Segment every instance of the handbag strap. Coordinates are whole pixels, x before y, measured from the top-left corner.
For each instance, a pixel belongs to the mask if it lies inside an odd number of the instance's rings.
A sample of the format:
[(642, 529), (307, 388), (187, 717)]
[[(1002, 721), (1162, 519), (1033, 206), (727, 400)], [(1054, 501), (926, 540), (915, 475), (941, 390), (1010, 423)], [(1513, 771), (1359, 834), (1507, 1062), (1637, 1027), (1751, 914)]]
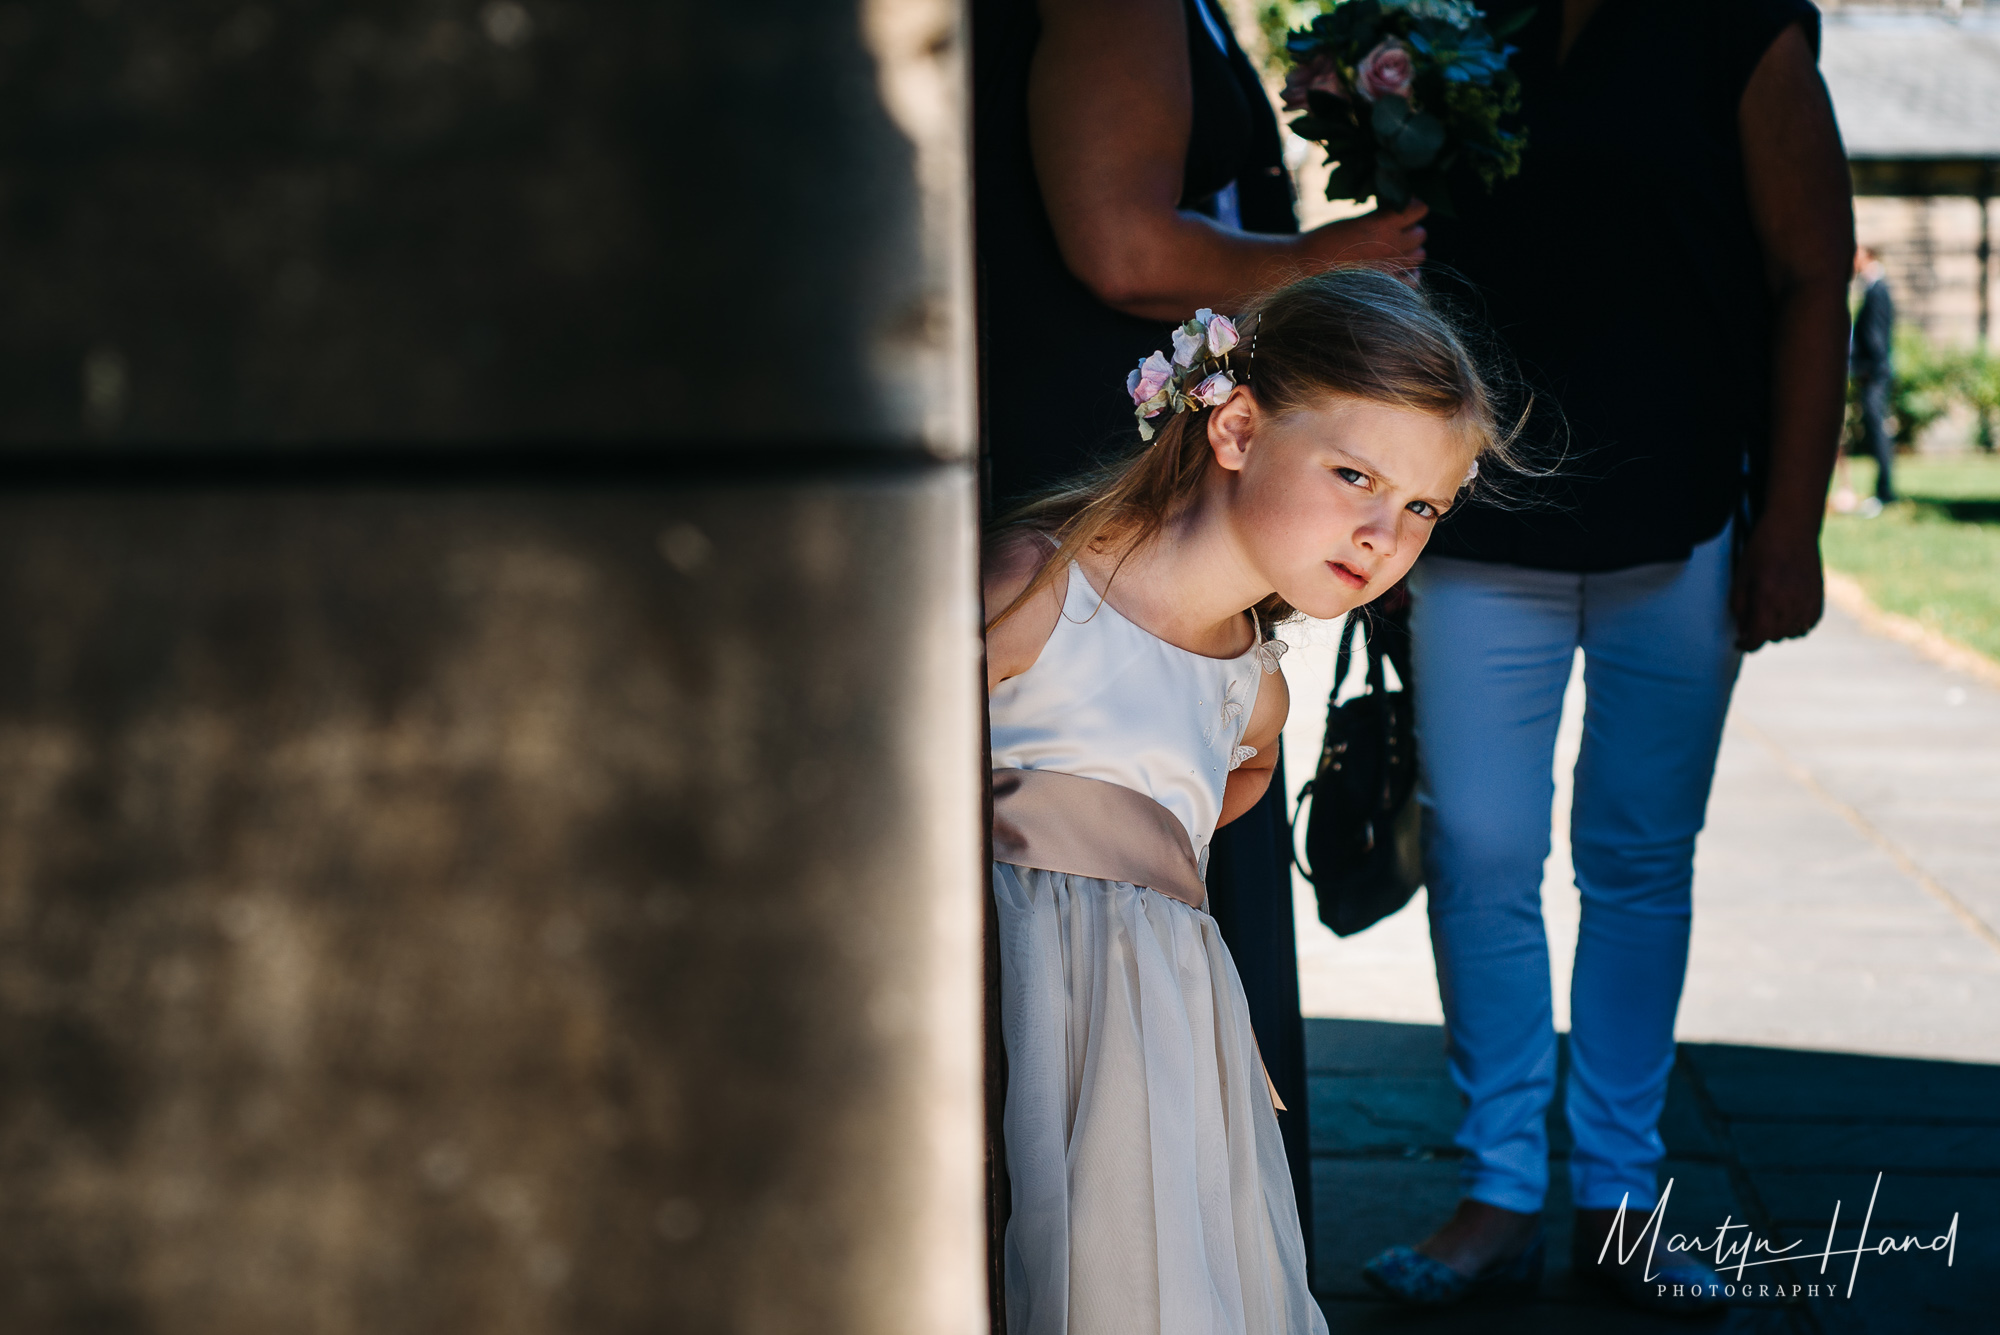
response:
[(1333, 677), (1332, 695), (1337, 697), (1344, 682), (1351, 664), (1353, 646), (1359, 615), (1358, 609), (1347, 614), (1338, 644)]
[[(1365, 681), (1368, 693), (1380, 695), (1386, 691), (1386, 681), (1383, 664), (1387, 652), (1386, 637), (1380, 626), (1371, 621), (1370, 629), (1364, 638), (1364, 651), (1366, 655)], [(1365, 610), (1358, 608), (1346, 615), (1337, 650), (1329, 707), (1337, 699), (1346, 680), (1352, 661), (1354, 639)]]
[(1387, 652), (1387, 636), (1379, 622), (1371, 620), (1370, 629), (1367, 639), (1367, 684), (1371, 694), (1380, 695), (1386, 693), (1386, 680), (1383, 666)]

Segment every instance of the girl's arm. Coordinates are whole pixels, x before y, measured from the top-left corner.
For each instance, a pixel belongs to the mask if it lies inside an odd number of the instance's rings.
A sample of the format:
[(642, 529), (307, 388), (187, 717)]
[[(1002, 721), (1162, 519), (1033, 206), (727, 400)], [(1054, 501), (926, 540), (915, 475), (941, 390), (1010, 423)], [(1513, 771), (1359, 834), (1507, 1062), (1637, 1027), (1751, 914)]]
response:
[(1280, 735), (1289, 710), (1289, 692), (1282, 671), (1266, 675), (1260, 687), (1242, 745), (1256, 747), (1257, 753), (1228, 775), (1219, 826), (1228, 824), (1246, 811), (1263, 797), (1270, 783), (1277, 758)]
[[(1026, 671), (1035, 662), (1050, 637), (1061, 613), (1068, 574), (1064, 572), (1006, 619), (986, 632), (986, 660), (989, 693), (1002, 681)], [(983, 576), (984, 619), (988, 622), (1009, 606), (1038, 572), (1049, 551), (1048, 543), (1029, 532), (1019, 529), (996, 538), (985, 553)]]

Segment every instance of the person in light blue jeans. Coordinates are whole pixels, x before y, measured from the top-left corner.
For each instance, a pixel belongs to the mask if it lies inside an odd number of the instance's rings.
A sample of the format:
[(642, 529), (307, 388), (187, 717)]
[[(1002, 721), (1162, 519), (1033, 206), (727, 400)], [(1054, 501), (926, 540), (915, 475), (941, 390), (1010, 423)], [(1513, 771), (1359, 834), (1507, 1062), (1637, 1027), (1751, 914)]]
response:
[[(1584, 652), (1585, 726), (1575, 776), (1570, 838), (1582, 913), (1571, 984), (1570, 1064), (1564, 1112), (1573, 1139), (1568, 1172), (1582, 1240), (1623, 1203), (1636, 1214), (1625, 1235), (1634, 1239), (1658, 1197), (1656, 1170), (1665, 1150), (1657, 1130), (1674, 1056), (1674, 1025), (1690, 944), (1693, 857), (1742, 650), (1730, 606), (1736, 527), (1733, 521), (1683, 559), (1588, 574), (1426, 555), (1408, 579), (1429, 914), (1452, 1076), (1468, 1107), (1455, 1141), (1465, 1154), (1461, 1213), (1429, 1245), (1514, 1221), (1536, 1229), (1550, 1180), (1546, 1114), (1556, 1086), (1557, 1050), (1541, 889), (1550, 844), (1555, 738), (1576, 651)], [(1370, 1263), (1370, 1280), (1408, 1301), (1454, 1301), (1469, 1287), (1451, 1267), (1414, 1248), (1396, 1248)], [(1531, 1289), (1542, 1260), (1539, 1233), (1513, 1259), (1473, 1276), (1494, 1288)], [(1687, 1288), (1716, 1278), (1706, 1266), (1663, 1245), (1652, 1254), (1654, 1277)], [(1648, 1297), (1653, 1285), (1627, 1284), (1633, 1297)]]
[(1569, 833), (1582, 911), (1572, 979), (1570, 1064), (1565, 1113), (1573, 1133), (1570, 1192), (1581, 1210), (1653, 1205), (1662, 1144), (1656, 1130), (1674, 1053), (1673, 1031), (1689, 947), (1693, 852), (1703, 822), (1724, 720), (1741, 657), (1729, 608), (1732, 527), (1679, 561), (1587, 575), (1436, 557), (1420, 562), (1409, 584), (1430, 917), (1453, 1076), (1470, 1106), (1455, 1142), (1465, 1150), (1467, 1195), (1518, 1213), (1539, 1212), (1549, 1180), (1545, 1110), (1555, 1087), (1556, 1047), (1541, 893), (1550, 829), (1556, 732), (1576, 650), (1583, 649), (1586, 704)]
[(1571, 834), (1582, 909), (1571, 994), (1572, 1276), (1645, 1308), (1681, 1312), (1708, 1306), (1723, 1287), (1701, 1257), (1671, 1248), (1606, 1251), (1621, 1200), (1644, 1217), (1658, 1202), (1663, 1107), (1690, 934), (1692, 859), (1740, 653), (1808, 632), (1823, 609), (1818, 537), (1842, 418), (1853, 240), (1851, 187), (1830, 102), (1816, 68), (1819, 14), (1809, 0), (1732, 0), (1728, 5), (1602, 4), (1595, 0), (1481, 0), (1495, 24), (1509, 24), (1527, 144), (1519, 173), (1488, 190), (1470, 181), (1428, 234), (1424, 285), (1482, 315), (1531, 398), (1517, 418), (1527, 473), (1447, 514), (1412, 574), (1412, 671), (1432, 929), (1452, 1075), (1466, 1099), (1463, 1199), (1431, 1235), (1376, 1255), (1362, 1273), (1386, 1297), (1418, 1306), (1534, 1289), (1543, 1268), (1547, 1109), (1555, 1088), (1556, 1046), (1540, 897), (1561, 697), (1580, 648), (1587, 696)]

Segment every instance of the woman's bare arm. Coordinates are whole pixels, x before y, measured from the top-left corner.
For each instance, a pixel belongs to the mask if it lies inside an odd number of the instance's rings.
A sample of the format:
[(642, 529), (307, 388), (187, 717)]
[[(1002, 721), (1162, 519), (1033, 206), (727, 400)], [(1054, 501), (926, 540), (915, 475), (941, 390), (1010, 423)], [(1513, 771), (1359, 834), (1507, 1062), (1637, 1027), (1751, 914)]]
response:
[(1848, 331), (1847, 286), (1855, 249), (1850, 179), (1830, 102), (1803, 30), (1795, 24), (1777, 38), (1758, 64), (1739, 107), (1739, 126), (1749, 200), (1776, 306), (1772, 372), (1770, 467), (1765, 510), (1749, 538), (1731, 595), (1741, 649), (1807, 633), (1822, 615), (1824, 594), (1818, 540), (1843, 412)]
[(1101, 300), (1118, 309), (1148, 318), (1179, 319), (1201, 305), (1233, 310), (1254, 293), (1339, 262), (1361, 262), (1408, 269), (1424, 259), (1421, 202), (1398, 214), (1373, 213), (1291, 237), (1247, 234), (1178, 207), (1193, 113), (1186, 22), (1179, 0), (1041, 0), (1042, 33), (1031, 68), (1028, 109), (1037, 179), (1066, 264)]

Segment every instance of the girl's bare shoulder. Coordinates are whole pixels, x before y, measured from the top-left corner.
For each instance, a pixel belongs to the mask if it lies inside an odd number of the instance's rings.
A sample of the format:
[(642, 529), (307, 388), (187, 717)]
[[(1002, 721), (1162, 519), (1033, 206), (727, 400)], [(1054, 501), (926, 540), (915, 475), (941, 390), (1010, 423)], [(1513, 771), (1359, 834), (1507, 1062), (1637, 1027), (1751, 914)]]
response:
[(1059, 620), (1067, 590), (1068, 570), (1060, 570), (997, 624), (993, 624), (1035, 580), (1055, 549), (1050, 538), (1039, 530), (1017, 526), (994, 535), (986, 544), (982, 564), (984, 619), (989, 628), (986, 633), (989, 690), (998, 683), (1026, 671), (1036, 661)]

